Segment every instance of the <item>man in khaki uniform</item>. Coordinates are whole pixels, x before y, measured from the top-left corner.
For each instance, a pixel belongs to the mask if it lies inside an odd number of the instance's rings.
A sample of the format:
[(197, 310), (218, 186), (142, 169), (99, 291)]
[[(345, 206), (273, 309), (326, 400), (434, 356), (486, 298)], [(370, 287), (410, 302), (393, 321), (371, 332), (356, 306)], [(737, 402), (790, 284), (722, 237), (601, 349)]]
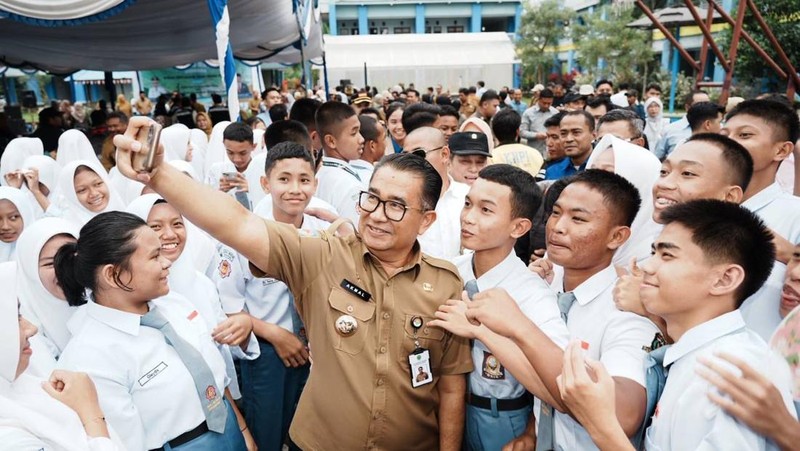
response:
[[(449, 263), (422, 254), (415, 239), (435, 221), (435, 208), (442, 182), (432, 165), (416, 155), (398, 154), (387, 157), (376, 169), (367, 192), (360, 194), (358, 234), (343, 238), (325, 233), (320, 237), (300, 237), (295, 228), (264, 220), (248, 212), (228, 196), (197, 184), (157, 158), (158, 163), (153, 171), (137, 176), (179, 209), (191, 221), (248, 258), (255, 273), (265, 274), (284, 281), (292, 292), (306, 328), (314, 361), (313, 368), (290, 431), (291, 439), (304, 450), (397, 449), (460, 450), (464, 422), (466, 375), (473, 369), (468, 341), (428, 325), (440, 304), (460, 296), (462, 285), (455, 268)], [(130, 166), (134, 135), (146, 120), (134, 117), (125, 135), (114, 140), (119, 147), (118, 167), (125, 176), (136, 177)], [(416, 381), (419, 365), (432, 374), (430, 380)]]

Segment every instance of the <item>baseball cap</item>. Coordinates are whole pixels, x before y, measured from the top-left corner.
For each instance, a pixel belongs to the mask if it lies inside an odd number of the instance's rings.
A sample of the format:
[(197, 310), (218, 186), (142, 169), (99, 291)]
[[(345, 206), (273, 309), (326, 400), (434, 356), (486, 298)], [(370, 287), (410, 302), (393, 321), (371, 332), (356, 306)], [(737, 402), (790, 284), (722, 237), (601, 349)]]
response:
[(450, 151), (455, 155), (481, 155), (491, 157), (491, 154), (489, 148), (487, 135), (479, 132), (458, 132), (450, 136), (448, 143)]
[(593, 86), (588, 84), (585, 84), (580, 86), (578, 93), (585, 96), (593, 95), (595, 91)]
[(360, 96), (355, 99), (354, 99), (352, 103), (354, 104), (365, 103), (371, 103), (372, 101), (372, 99), (368, 96)]

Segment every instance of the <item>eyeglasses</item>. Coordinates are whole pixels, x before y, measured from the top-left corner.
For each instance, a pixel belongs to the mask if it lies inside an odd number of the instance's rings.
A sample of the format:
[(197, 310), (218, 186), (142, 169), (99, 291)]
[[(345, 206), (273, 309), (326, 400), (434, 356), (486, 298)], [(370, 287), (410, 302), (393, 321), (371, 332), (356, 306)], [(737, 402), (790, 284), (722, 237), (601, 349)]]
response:
[(407, 210), (417, 210), (421, 212), (426, 210), (408, 206), (398, 201), (384, 200), (377, 196), (367, 191), (360, 191), (358, 205), (364, 211), (368, 213), (374, 212), (382, 203), (384, 214), (388, 220), (399, 222), (404, 218)]
[(445, 147), (444, 145), (430, 150), (427, 150), (423, 148), (418, 148), (414, 149), (410, 152), (408, 152), (426, 159), (427, 154), (443, 149)]

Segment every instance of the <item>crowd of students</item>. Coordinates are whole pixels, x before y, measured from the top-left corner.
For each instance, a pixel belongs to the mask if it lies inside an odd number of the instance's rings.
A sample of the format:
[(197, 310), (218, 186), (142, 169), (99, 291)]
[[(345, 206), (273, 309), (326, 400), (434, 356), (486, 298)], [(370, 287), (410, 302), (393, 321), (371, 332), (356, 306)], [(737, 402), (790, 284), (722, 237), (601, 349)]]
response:
[(797, 195), (800, 123), (791, 103), (780, 96), (743, 100), (725, 111), (695, 91), (687, 99), (686, 123), (661, 124), (659, 95), (615, 107), (610, 81), (560, 96), (543, 86), (529, 105), (516, 106), (518, 93), (466, 88), (457, 104), (439, 88), (422, 96), (417, 90), (360, 91), (325, 102), (301, 97), (288, 106), (277, 96), (267, 112), (257, 105), (250, 121), (218, 121), (205, 131), (180, 123), (164, 128), (154, 170), (134, 172), (131, 156), (142, 149), (135, 134), (153, 121), (147, 115), (118, 117), (122, 125), (99, 154), (77, 129), (62, 133), (51, 157), (38, 138), (15, 138), (2, 153), (0, 199), (0, 449), (191, 450), (371, 449), (570, 450), (795, 449), (800, 433), (796, 400), (800, 400), (796, 340), (800, 327), (800, 205)]

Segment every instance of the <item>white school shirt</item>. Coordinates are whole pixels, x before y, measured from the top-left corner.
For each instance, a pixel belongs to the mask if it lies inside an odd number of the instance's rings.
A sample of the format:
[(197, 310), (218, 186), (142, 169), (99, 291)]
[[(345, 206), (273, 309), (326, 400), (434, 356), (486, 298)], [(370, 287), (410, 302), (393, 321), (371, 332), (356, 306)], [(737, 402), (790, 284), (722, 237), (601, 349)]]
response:
[[(573, 290), (576, 300), (569, 311), (567, 325), (571, 338), (587, 342), (590, 348), (585, 352), (588, 357), (602, 362), (612, 377), (625, 377), (645, 387), (645, 361), (647, 354), (644, 348), (649, 347), (659, 329), (647, 318), (628, 312), (623, 312), (617, 309), (613, 301), (613, 290), (617, 277), (615, 268), (611, 265), (594, 275)], [(556, 411), (554, 442), (557, 450), (568, 451), (597, 449), (586, 430), (570, 416)], [(556, 275), (551, 285), (556, 291), (563, 292), (563, 273)]]
[(418, 237), (422, 252), (433, 257), (449, 260), (461, 254), (461, 232), (460, 217), (470, 186), (457, 182), (448, 174), (450, 182), (448, 189), (438, 201), (435, 210), (437, 216), (435, 221), (423, 234)]
[[(784, 192), (777, 181), (741, 204), (760, 217), (769, 228), (782, 237), (793, 243), (800, 243), (800, 198)], [(770, 276), (761, 288), (743, 303), (741, 311), (748, 327), (760, 335), (765, 341), (769, 340), (781, 320), (779, 313), (779, 306), (786, 268), (785, 264), (775, 261)]]
[(358, 200), (359, 193), (367, 189), (367, 183), (358, 179), (357, 173), (344, 161), (324, 156), (322, 165), (316, 175), (318, 182), (316, 196), (334, 206), (340, 216), (350, 219), (356, 226), (359, 222), (359, 215), (356, 207)]
[[(155, 328), (140, 326), (141, 316), (88, 302), (84, 307), (85, 315), (74, 314), (82, 321), (80, 327), (73, 331), (74, 319), (69, 320), (73, 337), (63, 352), (58, 363), (58, 368), (88, 373), (96, 386), (100, 405), (108, 422), (117, 432), (129, 450), (136, 451), (158, 448), (181, 434), (192, 430), (206, 419), (191, 375), (174, 348), (167, 343), (163, 334)], [(186, 301), (176, 297), (168, 303), (160, 303), (157, 308), (169, 321), (178, 334), (200, 352), (214, 375), (217, 393), (222, 397), (225, 386), (225, 364), (210, 334), (210, 329), (201, 315)]]
[[(560, 315), (555, 292), (536, 274), (528, 270), (526, 265), (520, 260), (512, 250), (504, 260), (481, 276), (476, 279), (472, 267), (473, 255), (462, 255), (453, 260), (463, 281), (476, 280), (480, 292), (493, 288), (504, 288), (518, 305), (525, 316), (535, 324), (556, 344), (563, 349), (569, 341), (569, 333)], [(494, 358), (490, 350), (480, 340), (473, 340), (472, 353), (474, 368), (469, 377), (470, 391), (479, 396), (503, 399), (513, 399), (522, 396), (526, 390), (524, 386)]]
[[(248, 189), (247, 196), (251, 203), (251, 209), (265, 196), (260, 184), (260, 178), (264, 173), (264, 162), (258, 163), (258, 156), (253, 156), (252, 160), (243, 174), (248, 183)], [(234, 164), (226, 158), (225, 161), (214, 163), (210, 168), (207, 174), (206, 183), (219, 191), (220, 179), (225, 172), (238, 172)], [(236, 190), (235, 188), (228, 191), (231, 196), (235, 196)]]
[(795, 417), (791, 394), (791, 375), (785, 360), (770, 350), (765, 342), (755, 333), (747, 328), (740, 312), (735, 310), (696, 326), (685, 332), (678, 341), (667, 350), (663, 364), (669, 368), (665, 388), (656, 408), (652, 423), (647, 432), (645, 449), (653, 451), (684, 450), (720, 450), (733, 451), (778, 450), (777, 446), (771, 441), (752, 430), (709, 400), (707, 394), (716, 388), (696, 373), (698, 357), (705, 356), (738, 373), (738, 369), (713, 355), (717, 352), (726, 352), (741, 359), (771, 381), (781, 393), (786, 408)]
[[(256, 278), (249, 269), (248, 260), (230, 247), (220, 244), (218, 248), (217, 269), (214, 273), (213, 279), (217, 286), (224, 311), (229, 314), (238, 313), (245, 310), (252, 316), (265, 322), (277, 325), (295, 334), (299, 329), (300, 324), (294, 324), (295, 318), (300, 319), (296, 314), (293, 296), (286, 285), (279, 280), (272, 278)], [(319, 231), (328, 229), (330, 224), (317, 218), (304, 214), (304, 220), (299, 232), (303, 236), (319, 236)], [(267, 219), (274, 219), (271, 215)]]
[(362, 182), (366, 185), (368, 185), (374, 171), (374, 165), (364, 160), (359, 159), (357, 160), (353, 160), (349, 162), (350, 167), (358, 174)]

